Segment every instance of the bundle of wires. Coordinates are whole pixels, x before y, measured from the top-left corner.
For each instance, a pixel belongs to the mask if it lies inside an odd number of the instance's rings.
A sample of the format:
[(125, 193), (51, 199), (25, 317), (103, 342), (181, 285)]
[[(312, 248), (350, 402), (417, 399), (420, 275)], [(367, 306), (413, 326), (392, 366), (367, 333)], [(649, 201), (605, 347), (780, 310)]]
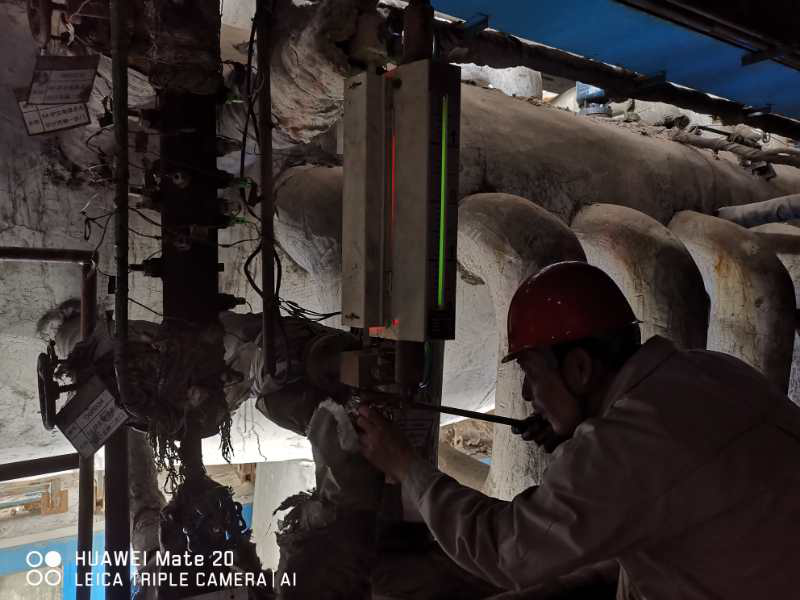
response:
[[(258, 82), (254, 91), (252, 86), (253, 58), (253, 52), (255, 44), (256, 25), (259, 17), (258, 8), (253, 18), (249, 40), (247, 64), (245, 75), (245, 91), (247, 98), (247, 112), (244, 123), (240, 161), (240, 179), (245, 180), (245, 160), (249, 125), (252, 118), (257, 140), (261, 140), (257, 127), (257, 121), (254, 109), (254, 103), (262, 89), (264, 83)], [(319, 322), (341, 314), (341, 312), (322, 313), (304, 308), (297, 303), (280, 297), (280, 293), (282, 274), (282, 264), (279, 256), (273, 245), (273, 256), (275, 263), (277, 276), (276, 280), (275, 297), (279, 308), (288, 316), (315, 322)], [(263, 300), (264, 296), (263, 291), (256, 283), (251, 274), (249, 269), (253, 260), (260, 252), (264, 242), (263, 235), (260, 230), (260, 241), (245, 261), (243, 269), (246, 278), (249, 284)], [(260, 218), (255, 214), (250, 205), (244, 188), (240, 188), (240, 195), (242, 204), (257, 221), (261, 222)], [(262, 194), (272, 193), (272, 190), (262, 190)]]

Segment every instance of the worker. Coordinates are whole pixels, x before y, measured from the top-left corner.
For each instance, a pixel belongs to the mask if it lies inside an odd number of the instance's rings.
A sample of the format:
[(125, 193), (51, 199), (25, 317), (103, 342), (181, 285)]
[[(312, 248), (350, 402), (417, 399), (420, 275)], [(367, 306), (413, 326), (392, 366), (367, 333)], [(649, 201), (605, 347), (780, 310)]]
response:
[(540, 483), (504, 502), (459, 484), (416, 455), (404, 436), (376, 411), (362, 406), (357, 420), (362, 451), (370, 462), (406, 487), (435, 539), (457, 564), (505, 590), (521, 590), (602, 560), (617, 559), (621, 567), (617, 597), (653, 600), (797, 598), (800, 591), (800, 409), (760, 373), (732, 355), (703, 350), (684, 350), (659, 335), (640, 345), (638, 321), (618, 287), (602, 270), (581, 262), (561, 262), (525, 280), (512, 299), (508, 315), (508, 354), (502, 362), (515, 360), (525, 374), (525, 397), (539, 416), (526, 421), (522, 437), (555, 447), (554, 458)]

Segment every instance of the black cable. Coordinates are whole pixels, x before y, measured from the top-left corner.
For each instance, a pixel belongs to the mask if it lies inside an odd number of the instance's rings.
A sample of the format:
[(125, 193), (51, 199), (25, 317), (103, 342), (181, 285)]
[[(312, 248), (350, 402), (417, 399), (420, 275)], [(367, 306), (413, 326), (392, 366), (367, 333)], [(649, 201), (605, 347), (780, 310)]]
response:
[(255, 241), (259, 241), (260, 238), (245, 238), (247, 239), (242, 239), (235, 242), (227, 243), (218, 243), (217, 245), (222, 248), (228, 248), (233, 247), (246, 242)]
[(117, 211), (113, 211), (107, 215), (107, 218), (103, 227), (102, 233), (100, 239), (94, 249), (94, 252), (97, 253), (104, 240), (109, 225), (112, 218)]
[(140, 302), (129, 296), (128, 298), (129, 302), (133, 303), (145, 309), (158, 316), (163, 317), (164, 315)]
[(251, 286), (262, 299), (262, 306), (263, 304), (263, 293), (260, 287), (256, 283), (249, 272), (249, 268), (250, 264), (255, 257), (260, 251), (262, 246), (263, 241), (259, 241), (259, 243), (248, 257), (245, 262), (243, 268), (245, 275), (247, 280)]
[(94, 217), (90, 217), (83, 211), (80, 213), (84, 215), (84, 240), (88, 242), (91, 237), (92, 229), (92, 225), (101, 219), (113, 215), (115, 211), (113, 210), (98, 216)]
[[(248, 108), (246, 113), (242, 139), (242, 147), (240, 155), (240, 178), (244, 180), (245, 160), (248, 139), (247, 135), (253, 103), (251, 84), (252, 64), (256, 30), (256, 23), (258, 22), (260, 7), (260, 3), (257, 3), (255, 15), (252, 20), (251, 29), (249, 40), (247, 64), (245, 76), (245, 90), (247, 97)], [(244, 189), (240, 188), (240, 195), (243, 205), (249, 209), (249, 207)], [(253, 216), (256, 215), (250, 211)]]
[(282, 264), (276, 248), (273, 245), (273, 256), (277, 267), (276, 272), (277, 279), (276, 283), (276, 287), (275, 296), (280, 303), (280, 292), (282, 280)]
[(106, 125), (108, 126), (102, 127), (88, 137), (84, 141), (85, 146), (91, 151), (100, 156), (106, 156), (105, 152), (101, 149), (95, 148), (88, 143), (94, 138), (110, 128), (114, 125)]
[(142, 211), (138, 209), (133, 207), (129, 207), (129, 210), (134, 212), (147, 222), (153, 225), (164, 229), (161, 223), (154, 220), (145, 215)]
[(161, 236), (153, 235), (142, 233), (128, 226), (128, 230), (138, 236), (151, 239), (157, 240), (161, 240)]

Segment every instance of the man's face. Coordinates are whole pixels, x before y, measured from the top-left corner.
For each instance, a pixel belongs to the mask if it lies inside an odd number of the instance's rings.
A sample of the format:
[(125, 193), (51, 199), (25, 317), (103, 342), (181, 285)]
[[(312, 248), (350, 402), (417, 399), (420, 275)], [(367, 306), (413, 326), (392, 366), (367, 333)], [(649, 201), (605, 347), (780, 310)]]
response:
[(557, 434), (568, 437), (572, 435), (577, 427), (583, 419), (580, 400), (569, 390), (553, 355), (547, 350), (526, 350), (517, 357), (517, 361), (525, 374), (522, 393), (524, 400), (532, 403), (535, 411), (543, 416), (550, 424)]

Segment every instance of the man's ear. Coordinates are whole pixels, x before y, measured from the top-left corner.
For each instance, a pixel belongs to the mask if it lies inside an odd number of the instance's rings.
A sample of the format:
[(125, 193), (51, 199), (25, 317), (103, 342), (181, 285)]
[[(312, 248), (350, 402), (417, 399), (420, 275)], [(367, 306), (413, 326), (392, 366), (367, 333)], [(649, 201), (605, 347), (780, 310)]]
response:
[(570, 350), (563, 359), (561, 366), (561, 373), (566, 385), (570, 392), (578, 396), (584, 395), (587, 391), (593, 374), (594, 362), (590, 354), (582, 348), (578, 347)]

